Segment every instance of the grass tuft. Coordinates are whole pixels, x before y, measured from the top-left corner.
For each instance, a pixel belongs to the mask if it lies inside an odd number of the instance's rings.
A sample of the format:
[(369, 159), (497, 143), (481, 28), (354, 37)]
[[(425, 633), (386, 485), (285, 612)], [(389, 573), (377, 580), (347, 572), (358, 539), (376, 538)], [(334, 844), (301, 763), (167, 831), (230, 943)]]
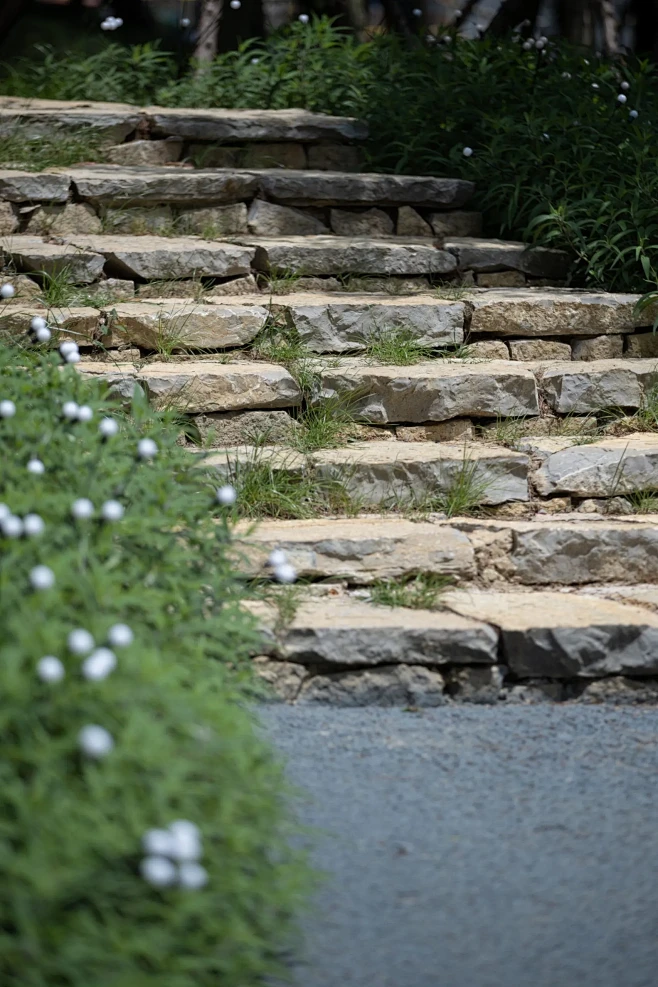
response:
[(444, 575), (429, 573), (422, 573), (391, 580), (384, 580), (376, 582), (371, 589), (371, 599), (373, 603), (384, 606), (418, 609), (432, 609), (439, 603), (441, 593), (447, 589), (453, 582), (452, 578)]

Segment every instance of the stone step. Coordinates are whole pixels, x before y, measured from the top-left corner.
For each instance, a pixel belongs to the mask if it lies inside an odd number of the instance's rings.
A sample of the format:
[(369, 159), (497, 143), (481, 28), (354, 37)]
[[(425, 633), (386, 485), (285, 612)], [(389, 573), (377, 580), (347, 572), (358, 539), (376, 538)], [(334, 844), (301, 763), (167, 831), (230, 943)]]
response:
[(593, 519), (574, 514), (565, 516), (538, 515), (530, 521), (500, 520), (483, 518), (419, 521), (399, 517), (364, 515), (348, 518), (262, 521), (257, 525), (241, 523), (236, 530), (239, 565), (243, 574), (254, 577), (268, 576), (267, 558), (273, 549), (283, 549), (301, 580), (338, 580), (353, 586), (368, 585), (380, 580), (408, 579), (420, 573), (451, 577), (461, 585), (575, 586), (589, 584), (648, 584), (658, 582), (658, 516)]
[(592, 442), (573, 444), (573, 440), (554, 438), (521, 440), (516, 446), (533, 457), (534, 462), (539, 464), (533, 472), (533, 485), (541, 497), (563, 494), (586, 498), (601, 498), (621, 496), (634, 491), (658, 490), (658, 433), (641, 433), (619, 437), (607, 438)]

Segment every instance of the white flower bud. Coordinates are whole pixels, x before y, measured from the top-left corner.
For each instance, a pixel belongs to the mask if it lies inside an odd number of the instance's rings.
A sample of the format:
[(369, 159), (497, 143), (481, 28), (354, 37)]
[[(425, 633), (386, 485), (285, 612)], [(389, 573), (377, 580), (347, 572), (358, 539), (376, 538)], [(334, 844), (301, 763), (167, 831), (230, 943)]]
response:
[(79, 498), (72, 503), (71, 512), (74, 517), (79, 520), (87, 519), (93, 516), (94, 510), (94, 504), (87, 498)]
[(66, 363), (71, 364), (77, 364), (81, 359), (80, 353), (76, 350), (77, 351), (70, 352), (65, 356)]
[(531, 50), (534, 46), (534, 42), (531, 40), (527, 40), (522, 45), (523, 49), (527, 51)]
[(111, 437), (117, 434), (119, 430), (118, 423), (112, 418), (104, 417), (99, 424), (99, 433), (105, 438)]
[(122, 647), (129, 646), (135, 638), (132, 631), (126, 624), (114, 624), (109, 630), (107, 636), (109, 643), (114, 647)]
[(639, 115), (637, 110), (634, 109), (629, 112), (629, 117), (632, 121), (633, 120), (637, 119), (638, 115)]
[(37, 666), (37, 675), (43, 682), (54, 683), (61, 681), (65, 676), (65, 669), (63, 664), (56, 656), (45, 656), (38, 661)]
[(31, 570), (29, 576), (29, 580), (32, 586), (36, 590), (45, 590), (53, 588), (55, 584), (55, 576), (53, 571), (48, 567), (44, 565), (38, 565)]
[(104, 757), (111, 752), (114, 746), (114, 741), (112, 735), (103, 727), (99, 725), (91, 724), (82, 728), (78, 735), (78, 743), (83, 753), (92, 758), (100, 758)]
[(286, 552), (281, 549), (274, 549), (270, 554), (268, 558), (268, 563), (271, 567), (275, 568), (279, 566), (287, 564), (288, 560)]
[(62, 356), (66, 358), (68, 354), (75, 352), (79, 349), (75, 342), (68, 340), (70, 341), (65, 341), (60, 344), (59, 349)]
[(567, 71), (566, 71), (562, 73), (562, 78), (567, 79), (571, 79), (571, 73)]
[(94, 649), (95, 643), (93, 636), (87, 630), (79, 628), (69, 633), (67, 640), (68, 647), (71, 652), (78, 655), (86, 655)]
[(180, 26), (184, 28), (186, 28), (190, 26), (191, 22), (190, 18), (186, 17), (182, 17), (180, 21)]
[(545, 48), (545, 41), (541, 38), (540, 38), (536, 41), (535, 45), (536, 49), (541, 50)]
[(46, 327), (36, 330), (35, 335), (38, 342), (44, 343), (48, 342), (51, 338), (51, 331)]
[(3, 299), (7, 299), (12, 298), (15, 294), (15, 289), (13, 285), (6, 283), (0, 287), (0, 295)]
[(180, 820), (171, 824), (169, 828), (172, 838), (172, 846), (170, 854), (173, 858), (179, 861), (191, 861), (198, 860), (202, 854), (200, 833), (196, 825), (186, 820)]
[(153, 439), (149, 438), (143, 438), (139, 440), (137, 448), (138, 456), (143, 459), (151, 459), (156, 456), (158, 449), (157, 445)]
[(115, 18), (114, 17), (115, 27), (118, 28), (122, 26), (123, 26), (123, 19), (119, 17)]
[(617, 100), (620, 104), (624, 105), (627, 101), (627, 97), (625, 94), (621, 93), (617, 96)]
[(0, 503), (0, 522), (1, 522), (8, 517), (11, 516), (11, 512), (7, 505), (3, 503)]
[(78, 406), (76, 402), (72, 401), (65, 401), (62, 407), (62, 413), (65, 418), (69, 420), (76, 419), (78, 412)]
[(464, 147), (462, 152), (464, 157), (469, 157), (473, 155), (473, 149), (467, 146), (468, 147)]
[(0, 520), (0, 527), (5, 537), (12, 538), (20, 537), (24, 531), (24, 525), (22, 520), (18, 516), (10, 515)]
[(42, 329), (47, 328), (47, 322), (42, 316), (36, 316), (32, 318), (30, 325), (32, 331), (36, 332)]
[(105, 521), (113, 522), (121, 520), (124, 515), (124, 508), (122, 504), (115, 500), (108, 500), (101, 506), (101, 514)]
[(208, 874), (205, 868), (201, 865), (195, 862), (185, 862), (180, 865), (178, 876), (178, 880), (181, 887), (188, 890), (199, 890), (207, 884), (208, 880)]
[(86, 405), (78, 407), (77, 419), (81, 422), (89, 422), (93, 417), (93, 412), (92, 408)]
[(307, 25), (309, 22), (309, 15), (304, 13), (299, 15), (298, 19), (302, 24)]
[(223, 506), (231, 506), (236, 502), (237, 496), (235, 488), (231, 484), (226, 484), (217, 490), (217, 501)]
[(27, 468), (28, 471), (33, 474), (38, 475), (45, 473), (45, 467), (42, 461), (37, 458), (33, 458), (28, 461)]
[(0, 417), (5, 418), (10, 418), (14, 416), (16, 412), (16, 407), (14, 402), (10, 400), (5, 399), (5, 400), (0, 401)]
[(620, 85), (620, 88), (624, 91), (628, 91), (630, 88), (630, 83), (627, 81), (622, 81)]
[(275, 567), (274, 572), (275, 579), (280, 583), (289, 584), (295, 582), (297, 577), (296, 571), (292, 565), (288, 563)]
[(252, 57), (250, 61), (252, 65), (258, 64), (260, 60), (258, 57)]
[(172, 835), (169, 831), (164, 829), (154, 828), (146, 832), (142, 838), (142, 846), (145, 853), (149, 855), (158, 856), (169, 857), (173, 856), (174, 839)]
[(233, 10), (237, 10), (240, 9), (241, 5), (241, 0), (230, 0), (230, 6)]
[(412, 11), (412, 15), (415, 17), (421, 17), (422, 15), (422, 10), (418, 8), (414, 8)]
[(140, 870), (142, 876), (146, 882), (155, 887), (167, 887), (172, 885), (176, 882), (177, 876), (176, 868), (172, 862), (166, 858), (161, 856), (148, 856), (141, 861)]
[(45, 524), (42, 518), (36, 514), (32, 513), (25, 516), (23, 520), (24, 531), (27, 536), (39, 536), (45, 531)]
[(600, 88), (599, 84), (596, 83), (592, 83), (590, 87), (596, 90), (597, 90)]
[(92, 681), (100, 681), (104, 679), (116, 668), (117, 660), (113, 652), (107, 648), (101, 647), (93, 651), (84, 661), (82, 665), (82, 673), (85, 678)]

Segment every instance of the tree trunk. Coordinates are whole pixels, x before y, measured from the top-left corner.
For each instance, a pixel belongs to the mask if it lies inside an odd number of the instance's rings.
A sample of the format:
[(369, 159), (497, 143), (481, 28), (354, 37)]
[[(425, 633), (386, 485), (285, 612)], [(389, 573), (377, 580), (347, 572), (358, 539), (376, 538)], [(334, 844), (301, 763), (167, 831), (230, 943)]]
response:
[(619, 21), (613, 0), (600, 0), (600, 13), (602, 24), (606, 52), (611, 55), (617, 54), (619, 50), (619, 33), (620, 25)]
[(200, 64), (211, 62), (218, 52), (219, 27), (223, 5), (223, 0), (202, 0), (199, 24), (199, 35), (193, 58)]
[(535, 25), (541, 4), (541, 0), (503, 0), (489, 27), (490, 32), (497, 35), (504, 35), (525, 21), (530, 25), (527, 33), (531, 33)]

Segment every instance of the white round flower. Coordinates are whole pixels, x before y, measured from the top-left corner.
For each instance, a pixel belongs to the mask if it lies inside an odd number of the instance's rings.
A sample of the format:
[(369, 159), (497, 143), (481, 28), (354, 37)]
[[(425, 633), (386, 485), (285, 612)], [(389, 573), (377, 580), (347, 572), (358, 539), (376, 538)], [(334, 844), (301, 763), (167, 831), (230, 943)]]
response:
[(190, 890), (199, 890), (207, 884), (208, 880), (208, 874), (205, 868), (197, 862), (185, 862), (180, 865), (178, 876), (178, 880), (181, 887)]
[(545, 46), (546, 42), (541, 38), (539, 38), (535, 43), (535, 47), (539, 50), (541, 50), (545, 48)]
[(629, 118), (633, 120), (637, 119), (638, 115), (639, 115), (637, 110), (634, 109), (629, 112)]
[(65, 418), (69, 420), (72, 420), (76, 418), (78, 413), (78, 406), (76, 402), (72, 401), (65, 401), (62, 407), (62, 413)]
[(42, 316), (36, 316), (32, 318), (30, 325), (32, 331), (36, 332), (47, 327), (47, 322)]
[(230, 0), (230, 6), (233, 10), (237, 10), (240, 9), (241, 5), (241, 0)]
[(412, 11), (412, 15), (415, 17), (421, 17), (422, 15), (422, 10), (418, 8), (414, 8)]
[(621, 82), (620, 87), (623, 91), (628, 91), (630, 88), (630, 84), (628, 81), (625, 81)]
[(571, 79), (571, 73), (567, 71), (566, 71), (562, 73), (562, 78), (567, 79)]
[(155, 887), (167, 887), (172, 885), (176, 882), (177, 876), (176, 868), (172, 862), (165, 857), (161, 856), (147, 856), (140, 862), (140, 872), (145, 881)]
[(78, 421), (83, 422), (88, 422), (92, 420), (94, 414), (92, 408), (86, 405), (83, 405), (78, 408), (77, 417)]
[(70, 632), (67, 639), (67, 644), (70, 651), (75, 654), (80, 655), (86, 655), (94, 649), (95, 643), (94, 639), (90, 632), (85, 629), (79, 628)]
[(45, 531), (45, 524), (42, 518), (38, 515), (34, 513), (30, 513), (24, 517), (23, 521), (24, 531), (27, 536), (39, 536)]
[(78, 735), (78, 743), (83, 753), (92, 758), (100, 758), (104, 757), (111, 752), (114, 746), (114, 741), (112, 736), (104, 727), (94, 724), (89, 724), (82, 728)]
[(7, 418), (13, 417), (16, 412), (16, 407), (14, 402), (10, 400), (6, 399), (1, 401), (0, 402), (0, 417)]
[(78, 351), (78, 347), (76, 343), (72, 341), (68, 340), (61, 343), (59, 347), (59, 350), (62, 356), (66, 358), (68, 354)]
[(173, 858), (179, 861), (191, 861), (198, 860), (202, 854), (202, 849), (200, 833), (196, 825), (186, 820), (180, 820), (171, 824), (169, 828), (172, 838), (172, 846), (170, 854)]
[(274, 570), (274, 575), (276, 580), (281, 583), (287, 584), (295, 582), (297, 576), (296, 571), (292, 565), (288, 563), (282, 565), (276, 566)]
[(596, 90), (597, 90), (600, 88), (599, 84), (596, 83), (592, 83), (590, 87)]
[(617, 96), (617, 100), (620, 104), (624, 105), (627, 101), (627, 97), (625, 94), (621, 93)]
[(135, 638), (132, 631), (126, 624), (114, 624), (109, 630), (107, 636), (109, 643), (114, 647), (122, 647), (129, 646)]
[(29, 576), (29, 580), (33, 588), (37, 590), (42, 590), (51, 589), (55, 584), (55, 576), (53, 571), (48, 566), (42, 565), (38, 565), (31, 570)]
[(80, 353), (76, 350), (77, 351), (70, 352), (65, 356), (66, 363), (71, 364), (77, 364), (81, 359)]
[(0, 287), (0, 295), (3, 299), (7, 299), (12, 298), (15, 294), (15, 289), (13, 285), (6, 283)]
[(0, 503), (0, 522), (1, 522), (8, 517), (11, 516), (11, 512), (8, 506), (4, 503)]
[(117, 434), (119, 430), (119, 424), (112, 418), (108, 417), (104, 417), (99, 424), (99, 433), (105, 438), (111, 437)]
[(40, 475), (45, 473), (45, 466), (42, 461), (35, 457), (29, 460), (27, 466), (27, 470), (31, 473), (36, 475)]
[(138, 456), (143, 459), (151, 459), (156, 456), (158, 449), (157, 445), (153, 439), (149, 438), (143, 438), (139, 440), (137, 448)]
[(94, 508), (92, 501), (87, 498), (79, 498), (72, 503), (71, 512), (74, 518), (81, 520), (87, 519), (93, 516)]
[(184, 28), (186, 28), (190, 26), (191, 22), (190, 18), (186, 17), (182, 17), (180, 21), (180, 26)]
[(38, 661), (37, 666), (37, 675), (43, 682), (53, 683), (61, 681), (65, 675), (65, 669), (63, 664), (56, 656), (45, 656)]
[(123, 26), (123, 19), (119, 17), (115, 17), (117, 18), (114, 18), (115, 26), (117, 28)]
[(309, 23), (309, 15), (304, 13), (299, 15), (298, 19), (301, 23), (305, 25)]
[(235, 488), (231, 484), (227, 484), (217, 489), (217, 502), (224, 506), (231, 506), (236, 502), (237, 496)]
[(464, 147), (462, 152), (464, 157), (469, 157), (473, 155), (473, 149), (467, 146), (465, 147)]
[(167, 857), (171, 857), (174, 845), (174, 839), (172, 835), (168, 830), (156, 828), (147, 831), (142, 838), (142, 846), (145, 853), (149, 855)]
[(122, 504), (115, 500), (108, 500), (102, 505), (101, 510), (102, 517), (107, 521), (112, 522), (121, 520), (124, 515), (124, 508)]
[(274, 549), (270, 554), (268, 558), (268, 563), (272, 568), (287, 564), (288, 561), (286, 552), (281, 549)]
[(11, 514), (0, 521), (0, 526), (5, 537), (12, 538), (20, 537), (24, 531), (24, 525), (22, 520), (17, 516)]
[(524, 42), (522, 46), (524, 50), (529, 51), (527, 50), (531, 50), (534, 46), (534, 41), (529, 39)]
[(258, 57), (254, 57), (250, 59), (251, 64), (258, 64), (260, 60)]
[(51, 338), (51, 331), (46, 327), (36, 330), (35, 335), (38, 342), (44, 343), (48, 342)]
[(82, 673), (85, 678), (92, 681), (100, 681), (104, 679), (116, 668), (117, 662), (115, 654), (109, 648), (101, 647), (93, 651), (84, 661), (82, 665)]

